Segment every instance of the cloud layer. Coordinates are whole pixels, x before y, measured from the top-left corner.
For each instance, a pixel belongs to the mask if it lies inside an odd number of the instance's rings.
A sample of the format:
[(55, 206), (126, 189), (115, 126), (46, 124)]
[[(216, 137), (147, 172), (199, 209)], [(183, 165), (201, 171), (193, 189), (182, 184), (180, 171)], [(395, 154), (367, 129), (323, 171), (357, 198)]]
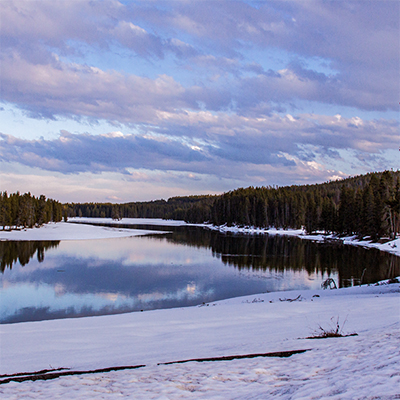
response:
[(64, 174), (117, 172), (122, 180), (143, 172), (201, 174), (204, 182), (199, 190), (205, 191), (207, 176), (213, 189), (217, 190), (214, 179), (239, 184), (300, 183), (314, 178), (320, 180), (373, 170), (400, 166), (393, 158), (385, 166), (385, 160), (398, 145), (399, 19), (399, 3), (391, 1), (370, 1), (244, 2), (240, 1), (174, 2), (135, 2), (121, 3), (115, 0), (96, 2), (82, 0), (70, 2), (41, 1), (37, 2), (19, 0), (0, 2), (1, 34), (1, 102), (24, 113), (24, 129), (35, 119), (51, 125), (52, 121), (70, 120), (101, 124), (106, 122), (115, 126), (119, 133), (105, 131), (103, 135), (92, 135), (85, 124), (80, 132), (59, 132), (58, 138), (44, 138), (42, 132), (36, 132), (34, 140), (9, 134), (6, 126), (1, 128), (0, 161)]

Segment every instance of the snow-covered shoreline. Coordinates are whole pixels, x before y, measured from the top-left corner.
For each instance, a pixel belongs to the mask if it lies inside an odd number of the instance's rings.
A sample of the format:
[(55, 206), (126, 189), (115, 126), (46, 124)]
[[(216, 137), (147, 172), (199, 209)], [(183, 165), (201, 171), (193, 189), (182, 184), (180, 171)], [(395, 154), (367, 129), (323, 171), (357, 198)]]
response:
[[(0, 386), (0, 393), (6, 398), (63, 398), (108, 399), (135, 394), (135, 399), (262, 399), (278, 397), (284, 399), (314, 398), (351, 399), (393, 399), (400, 394), (400, 376), (398, 369), (400, 358), (398, 343), (400, 338), (399, 303), (400, 287), (398, 283), (320, 291), (314, 290), (268, 293), (231, 299), (193, 307), (132, 313), (111, 316), (91, 317), (1, 325), (1, 374), (36, 371), (52, 368), (68, 368), (80, 371), (119, 366), (146, 365), (141, 369), (64, 377), (49, 381), (11, 382)], [(157, 365), (161, 363), (187, 359), (285, 351), (301, 349), (309, 351), (286, 358), (257, 358), (215, 362)], [(335, 327), (338, 320), (344, 334), (357, 332), (358, 336), (314, 340), (306, 339), (321, 327), (328, 330)]]
[[(297, 342), (302, 338), (309, 336), (321, 326), (327, 328), (335, 325), (337, 316), (344, 333), (357, 332), (359, 335), (372, 329), (400, 326), (398, 311), (393, 305), (400, 306), (400, 283), (385, 283), (332, 290), (299, 290), (265, 293), (233, 298), (190, 307), (144, 311), (123, 314), (17, 323), (0, 325), (2, 344), (0, 375), (27, 371), (36, 371), (48, 368), (94, 369), (124, 365), (166, 363), (174, 360), (253, 353), (294, 350), (301, 343), (313, 347), (311, 342)], [(377, 303), (382, 304), (377, 314)]]
[(129, 229), (100, 226), (96, 226), (88, 224), (81, 224), (65, 222), (59, 222), (57, 223), (51, 222), (38, 228), (29, 228), (17, 230), (0, 230), (0, 240), (24, 241), (77, 240), (87, 240), (104, 239), (137, 236), (149, 234), (164, 233), (164, 232), (149, 230)]

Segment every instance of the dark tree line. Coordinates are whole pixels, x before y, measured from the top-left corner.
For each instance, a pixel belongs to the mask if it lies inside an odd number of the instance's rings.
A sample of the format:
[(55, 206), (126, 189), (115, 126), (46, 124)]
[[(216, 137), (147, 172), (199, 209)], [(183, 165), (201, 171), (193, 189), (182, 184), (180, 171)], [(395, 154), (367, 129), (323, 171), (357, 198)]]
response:
[(3, 228), (22, 227), (29, 227), (40, 226), (51, 221), (58, 222), (62, 220), (63, 214), (63, 205), (59, 202), (52, 199), (48, 199), (43, 195), (37, 197), (33, 196), (29, 193), (21, 194), (18, 192), (8, 195), (6, 191), (0, 194), (0, 224)]
[(209, 222), (215, 225), (267, 227), (286, 228), (305, 228), (307, 232), (323, 231), (327, 233), (348, 234), (356, 234), (360, 236), (369, 236), (375, 240), (383, 236), (393, 237), (400, 231), (400, 171), (384, 171), (348, 178), (343, 180), (311, 185), (297, 185), (282, 187), (255, 187), (242, 188), (225, 193), (219, 196), (202, 196), (172, 197), (168, 201), (162, 200), (121, 204), (101, 203), (69, 204), (65, 205), (69, 216), (125, 218), (156, 218), (184, 220), (193, 223)]
[(216, 225), (226, 224), (230, 225), (283, 228), (300, 228), (304, 226), (308, 232), (323, 231), (327, 233), (350, 234), (356, 234), (360, 236), (369, 236), (374, 239), (386, 236), (393, 237), (399, 232), (400, 212), (400, 172), (386, 171), (382, 173), (373, 173), (344, 180), (315, 185), (294, 186), (277, 188), (252, 188), (240, 189), (226, 193), (216, 199), (210, 210), (211, 216), (210, 221)]
[(28, 193), (22, 195), (18, 193), (8, 196), (5, 191), (0, 198), (0, 222), (2, 226), (30, 226), (39, 225), (51, 221), (60, 221), (63, 217), (97, 217), (118, 219), (125, 218), (156, 218), (182, 220), (193, 223), (209, 222), (215, 225), (291, 228), (305, 227), (307, 232), (323, 231), (327, 233), (348, 234), (355, 234), (359, 236), (368, 236), (375, 240), (382, 237), (394, 237), (400, 230), (400, 171), (383, 171), (357, 176), (342, 180), (310, 185), (297, 185), (282, 187), (255, 187), (242, 188), (225, 193), (219, 196), (186, 196), (148, 202), (134, 202), (121, 204), (103, 203), (68, 203), (63, 205), (55, 200), (47, 199), (43, 195), (37, 198)]
[(167, 200), (159, 200), (147, 202), (135, 202), (122, 204), (102, 203), (69, 203), (64, 205), (68, 217), (94, 217), (120, 219), (123, 218), (159, 218), (164, 219), (187, 220), (196, 223), (201, 223), (205, 221), (204, 217), (207, 213), (212, 205), (216, 196), (189, 196), (185, 197), (174, 197)]

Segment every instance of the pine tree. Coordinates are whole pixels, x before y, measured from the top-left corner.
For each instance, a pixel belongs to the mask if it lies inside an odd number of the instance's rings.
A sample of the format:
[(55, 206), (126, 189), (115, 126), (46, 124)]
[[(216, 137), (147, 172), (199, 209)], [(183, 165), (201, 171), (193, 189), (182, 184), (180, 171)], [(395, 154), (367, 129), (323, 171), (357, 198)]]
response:
[(351, 234), (354, 233), (356, 224), (355, 205), (355, 194), (354, 189), (348, 187), (343, 184), (340, 194), (340, 198), (338, 224), (338, 228), (341, 233)]
[(335, 231), (336, 212), (336, 208), (332, 198), (326, 197), (325, 197), (323, 201), (322, 208), (320, 226), (322, 230), (323, 230), (327, 233), (331, 233)]
[(307, 233), (311, 233), (315, 231), (317, 229), (318, 225), (317, 206), (314, 198), (314, 194), (312, 193), (308, 193), (307, 196), (306, 214), (305, 219), (305, 225)]
[(368, 185), (363, 192), (363, 199), (361, 219), (362, 221), (362, 226), (361, 233), (366, 236), (370, 236), (372, 238), (375, 234), (375, 219), (374, 212), (375, 214), (374, 200), (374, 196), (372, 186)]

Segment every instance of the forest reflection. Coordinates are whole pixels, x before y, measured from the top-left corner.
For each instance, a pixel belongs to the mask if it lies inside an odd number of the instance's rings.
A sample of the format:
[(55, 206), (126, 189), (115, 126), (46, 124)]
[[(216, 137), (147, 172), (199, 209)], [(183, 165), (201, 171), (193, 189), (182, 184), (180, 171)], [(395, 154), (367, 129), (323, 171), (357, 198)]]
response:
[[(162, 235), (148, 235), (156, 246), (157, 241), (166, 241), (172, 244), (209, 249), (213, 257), (220, 259), (223, 264), (234, 267), (240, 271), (261, 271), (265, 272), (306, 271), (309, 275), (316, 274), (323, 276), (337, 274), (339, 288), (359, 284), (362, 276), (362, 283), (374, 283), (378, 281), (400, 275), (400, 258), (376, 249), (367, 249), (360, 247), (327, 243), (316, 243), (312, 241), (281, 235), (258, 235), (223, 233), (197, 227), (160, 227), (154, 226), (137, 226), (133, 228), (164, 230), (170, 231)], [(38, 262), (44, 261), (45, 251), (58, 247), (61, 241), (0, 241), (1, 273), (7, 268), (12, 269), (13, 265), (18, 262), (24, 267), (36, 254)]]
[(29, 241), (0, 241), (1, 272), (0, 285), (2, 306), (0, 310), (0, 323), (7, 323), (95, 315), (101, 315), (144, 310), (192, 306), (229, 298), (282, 290), (321, 289), (321, 284), (328, 278), (333, 278), (338, 287), (357, 286), (363, 276), (362, 284), (371, 283), (400, 275), (400, 258), (375, 249), (365, 249), (360, 247), (320, 243), (288, 236), (226, 234), (197, 227), (168, 227), (169, 232), (162, 234), (100, 240), (35, 242)]
[[(294, 271), (306, 271), (310, 274), (316, 273), (330, 275), (334, 272), (338, 274), (339, 287), (345, 287), (360, 283), (362, 276), (362, 283), (374, 283), (380, 280), (400, 276), (400, 258), (394, 255), (383, 252), (376, 249), (368, 249), (357, 246), (327, 243), (317, 243), (313, 241), (281, 235), (222, 234), (211, 230), (185, 229), (178, 229), (172, 234), (166, 235), (166, 240), (176, 243), (197, 247), (205, 247), (211, 250), (214, 257), (220, 258), (223, 263), (241, 270), (264, 271), (270, 271), (281, 272), (289, 270)], [(165, 240), (162, 236), (153, 237), (158, 240)]]
[(59, 246), (60, 241), (0, 241), (0, 269), (3, 274), (6, 268), (12, 269), (13, 265), (18, 262), (21, 266), (25, 266), (36, 254), (38, 262), (44, 262), (45, 251)]

